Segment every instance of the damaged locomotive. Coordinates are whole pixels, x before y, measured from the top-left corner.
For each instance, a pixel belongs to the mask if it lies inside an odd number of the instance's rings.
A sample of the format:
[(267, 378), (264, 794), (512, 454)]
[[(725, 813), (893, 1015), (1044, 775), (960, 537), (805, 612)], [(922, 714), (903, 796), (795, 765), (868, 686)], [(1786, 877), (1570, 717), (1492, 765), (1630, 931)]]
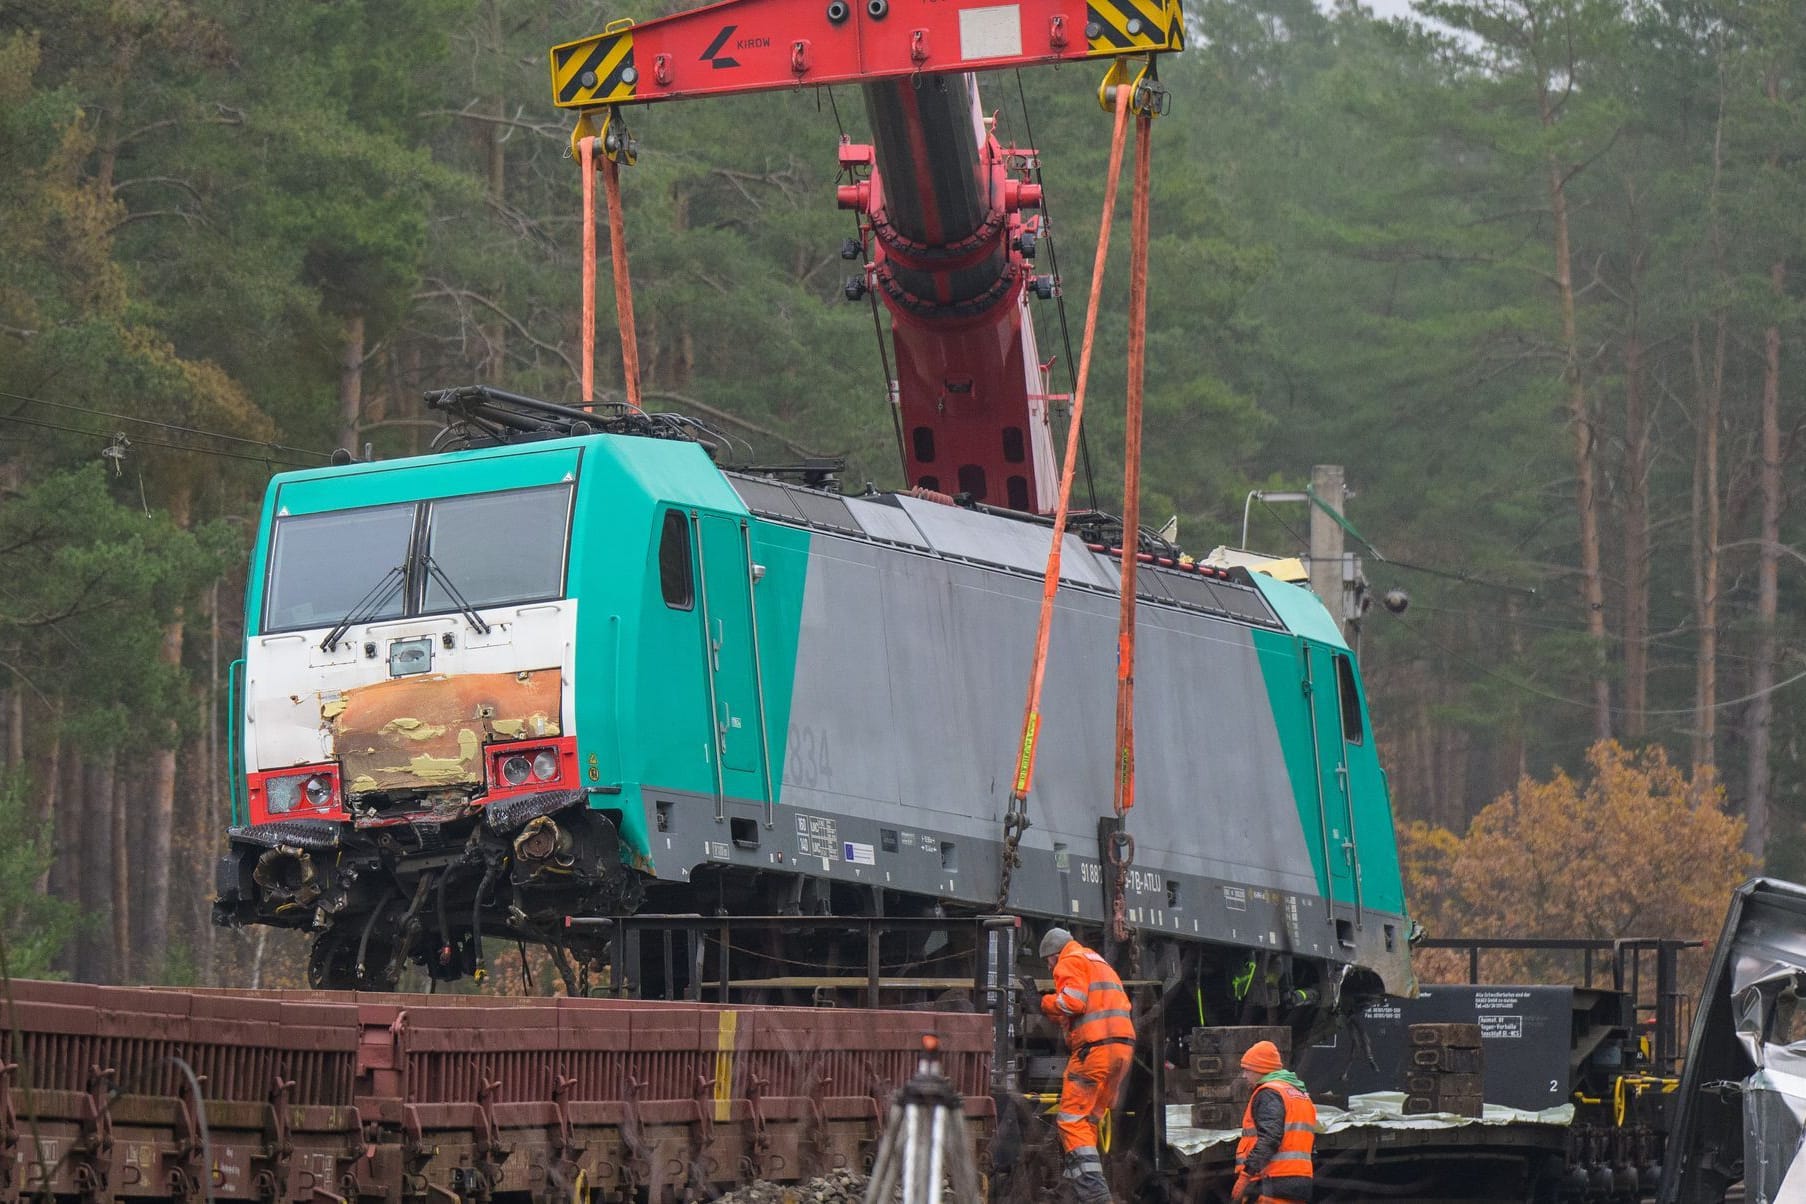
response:
[[(1037, 517), (904, 494), (847, 495), (801, 483), (723, 471), (680, 427), (622, 427), (577, 410), (476, 388), (438, 395), (466, 446), (421, 457), (281, 473), (270, 486), (251, 565), (245, 653), (234, 678), (234, 824), (217, 883), (216, 920), (312, 930), (311, 981), (319, 987), (391, 988), (409, 961), (441, 980), (482, 973), (485, 936), (607, 958), (606, 936), (573, 948), (565, 916), (657, 913), (977, 916), (997, 908), (1011, 767), (1050, 529)], [(1227, 985), (1258, 960), (1253, 997), (1310, 1006), (1342, 993), (1408, 990), (1407, 924), (1390, 809), (1355, 664), (1335, 622), (1306, 590), (1244, 569), (1196, 562), (1143, 550), (1137, 804), (1128, 823), (1139, 844), (1122, 909), (1164, 977), (1196, 983), (1222, 1015), (1249, 1001)], [(1112, 909), (1110, 748), (1120, 531), (1100, 533), (1067, 534), (1032, 825), (1021, 839), (1009, 910), (1095, 930)], [(958, 953), (922, 930), (885, 936), (898, 963)]]

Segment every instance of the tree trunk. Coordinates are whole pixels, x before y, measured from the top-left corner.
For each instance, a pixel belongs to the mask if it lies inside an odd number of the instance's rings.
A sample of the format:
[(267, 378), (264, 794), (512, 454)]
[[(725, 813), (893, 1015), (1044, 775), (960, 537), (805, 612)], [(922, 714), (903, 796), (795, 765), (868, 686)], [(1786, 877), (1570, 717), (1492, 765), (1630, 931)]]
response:
[(338, 437), (339, 445), (355, 457), (360, 454), (359, 440), (362, 405), (362, 376), (365, 351), (365, 318), (360, 314), (345, 316), (338, 399), (340, 423)]
[[(51, 835), (51, 858), (34, 885), (40, 893), (51, 893), (53, 888), (53, 872), (59, 860), (60, 848), (71, 826), (64, 808), (66, 795), (63, 790), (65, 742), (54, 710), (49, 723), (50, 742), (46, 753), (42, 775), (35, 783), (34, 792), (38, 806), (37, 817), (40, 831), (48, 830)], [(65, 888), (54, 891), (58, 898), (70, 898)]]
[[(1768, 840), (1772, 769), (1770, 762), (1774, 708), (1772, 693), (1776, 676), (1778, 592), (1782, 504), (1780, 412), (1781, 336), (1778, 318), (1765, 329), (1763, 381), (1760, 409), (1760, 459), (1758, 481), (1760, 516), (1757, 569), (1756, 636), (1751, 675), (1751, 700), (1746, 716), (1747, 781), (1745, 849), (1754, 857), (1757, 871), (1763, 868)], [(1770, 292), (1777, 310), (1785, 303), (1786, 259), (1779, 255), (1770, 267)], [(1771, 68), (1765, 76), (1765, 94), (1771, 106), (1779, 106), (1780, 78), (1778, 70)], [(1770, 155), (1767, 166), (1772, 174), (1779, 168), (1779, 155)]]
[[(404, 352), (405, 381), (409, 396), (417, 398), (422, 394), (422, 356), (418, 344), (410, 341)], [(408, 443), (411, 453), (415, 455), (423, 454), (427, 449), (420, 425), (411, 425), (406, 428)]]
[[(1745, 849), (1755, 858), (1757, 870), (1763, 865), (1769, 832), (1769, 809), (1772, 778), (1770, 759), (1774, 707), (1773, 698), (1777, 652), (1778, 579), (1782, 502), (1780, 407), (1781, 333), (1778, 324), (1770, 324), (1764, 334), (1764, 366), (1760, 424), (1761, 455), (1759, 477), (1761, 508), (1757, 570), (1756, 643), (1753, 659), (1746, 742), (1748, 755)], [(1786, 262), (1778, 259), (1770, 269), (1771, 292), (1778, 305), (1785, 294)]]
[(17, 769), (23, 765), (25, 753), (25, 741), (24, 737), (25, 715), (24, 688), (20, 686), (5, 692), (6, 732), (7, 737), (6, 752), (6, 766), (10, 769)]
[(194, 807), (196, 880), (200, 885), (195, 919), (197, 943), (195, 959), (202, 985), (220, 985), (216, 963), (218, 931), (211, 922), (212, 866), (227, 810), (228, 787), (225, 770), (226, 754), (222, 739), (223, 669), (221, 662), (220, 580), (214, 581), (208, 596), (209, 674), (206, 699), (207, 715), (204, 741), (201, 802)]
[[(1718, 605), (1721, 580), (1720, 539), (1721, 516), (1720, 451), (1728, 318), (1721, 306), (1716, 314), (1713, 360), (1708, 374), (1702, 361), (1699, 324), (1692, 325), (1692, 353), (1698, 416), (1693, 489), (1694, 605), (1698, 638), (1695, 673), (1695, 722), (1692, 755), (1693, 781), (1700, 790), (1713, 790), (1717, 784), (1717, 685)], [(1720, 201), (1723, 160), (1724, 119), (1727, 91), (1721, 65), (1712, 149), (1712, 172), (1708, 198), (1708, 232), (1713, 261), (1713, 284), (1722, 291), (1727, 282)]]
[[(478, 127), (486, 141), (487, 177), (489, 198), (496, 213), (505, 213), (507, 176), (506, 138), (512, 130), (508, 123), (508, 97), (503, 93), (494, 100), (493, 111), (496, 120)], [(491, 384), (505, 383), (508, 375), (508, 324), (496, 314), (495, 320), (483, 330), (485, 353), (481, 367), (484, 379)], [(489, 0), (486, 10), (489, 53), (493, 63), (500, 65), (508, 62), (502, 15), (502, 0)]]
[(134, 969), (131, 946), (131, 877), (125, 801), (119, 788), (115, 753), (108, 752), (104, 757), (94, 785), (95, 795), (106, 814), (110, 839), (110, 933), (112, 948), (106, 961), (108, 978), (115, 983), (131, 982)]
[(1726, 318), (1722, 312), (1717, 316), (1713, 358), (1709, 368), (1703, 363), (1698, 324), (1694, 325), (1693, 336), (1696, 388), (1699, 397), (1693, 496), (1694, 530), (1694, 612), (1698, 637), (1695, 673), (1695, 710), (1692, 763), (1695, 779), (1716, 775), (1718, 605), (1721, 575), (1719, 551), (1721, 512), (1719, 451), (1727, 329)]
[(111, 893), (111, 790), (103, 790), (102, 762), (112, 754), (102, 753), (93, 757), (77, 759), (72, 772), (72, 784), (77, 786), (79, 842), (74, 838), (64, 844), (64, 856), (78, 890), (83, 915), (89, 922), (80, 929), (74, 961), (75, 977), (83, 981), (104, 981), (109, 960)]
[[(60, 804), (47, 888), (52, 896), (72, 901), (87, 915), (93, 914), (84, 895), (84, 848), (77, 842), (82, 841), (86, 823), (83, 765), (65, 741), (59, 741), (59, 775), (58, 796)], [(57, 960), (57, 968), (78, 977), (81, 942), (78, 934)]]
[(1622, 636), (1625, 663), (1623, 692), (1624, 730), (1628, 738), (1639, 741), (1645, 734), (1645, 713), (1647, 706), (1649, 635), (1650, 526), (1648, 484), (1649, 433), (1643, 388), (1642, 348), (1633, 301), (1632, 325), (1623, 349), (1625, 429), (1624, 470), (1625, 507), (1624, 520)]
[[(1526, 734), (1525, 704), (1521, 699), (1514, 707), (1513, 727), (1509, 734), (1505, 780), (1500, 785), (1500, 789), (1505, 788), (1528, 775), (1528, 746)], [(1506, 628), (1514, 666), (1523, 664), (1525, 651), (1522, 624), (1522, 607), (1517, 597), (1507, 594), (1505, 602)]]
[[(1563, 379), (1574, 443), (1581, 596), (1587, 631), (1593, 646), (1592, 683), (1594, 740), (1611, 738), (1611, 694), (1605, 670), (1607, 643), (1596, 481), (1596, 432), (1582, 372), (1571, 261), (1570, 238), (1564, 171), (1552, 157), (1548, 163), (1548, 181), (1554, 241), (1555, 277), (1558, 292), (1563, 358)], [(1545, 129), (1554, 126), (1555, 117), (1548, 94), (1539, 87), (1540, 112)]]
[[(142, 818), (141, 834), (135, 833), (131, 844), (137, 858), (141, 891), (133, 929), (140, 976), (155, 976), (160, 968), (160, 955), (152, 955), (153, 950), (167, 952), (170, 935), (170, 870), (178, 840), (175, 800), (177, 785), (177, 730), (172, 722), (162, 746), (151, 755), (145, 776), (146, 792), (142, 803), (133, 807), (133, 814)], [(163, 629), (159, 660), (178, 674), (181, 670), (186, 626), (183, 608), (178, 608)], [(168, 503), (169, 517), (180, 529), (188, 530), (192, 519), (192, 488), (185, 484), (173, 491)]]

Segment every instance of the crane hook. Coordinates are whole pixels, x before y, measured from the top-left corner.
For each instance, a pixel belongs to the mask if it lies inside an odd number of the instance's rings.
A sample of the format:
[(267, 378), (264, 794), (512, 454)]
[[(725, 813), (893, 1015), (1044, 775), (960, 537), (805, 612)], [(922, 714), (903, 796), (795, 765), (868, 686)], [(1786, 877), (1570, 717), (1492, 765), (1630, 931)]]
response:
[(597, 110), (587, 109), (580, 111), (570, 137), (570, 152), (573, 158), (580, 158), (580, 145), (583, 138), (595, 137), (597, 148), (606, 158), (631, 167), (637, 162), (638, 140), (632, 136), (615, 105), (601, 107), (602, 120), (598, 127), (595, 117)]
[[(1098, 89), (1098, 101), (1106, 113), (1115, 112), (1115, 89), (1125, 86), (1131, 88), (1130, 110), (1137, 115), (1150, 118), (1166, 114), (1170, 106), (1170, 94), (1158, 80), (1156, 61), (1152, 57), (1145, 59), (1118, 58), (1113, 60)], [(1132, 73), (1131, 62), (1140, 68)]]
[(637, 162), (638, 141), (630, 133), (623, 118), (615, 106), (606, 106), (598, 144), (607, 158), (626, 166), (632, 166)]

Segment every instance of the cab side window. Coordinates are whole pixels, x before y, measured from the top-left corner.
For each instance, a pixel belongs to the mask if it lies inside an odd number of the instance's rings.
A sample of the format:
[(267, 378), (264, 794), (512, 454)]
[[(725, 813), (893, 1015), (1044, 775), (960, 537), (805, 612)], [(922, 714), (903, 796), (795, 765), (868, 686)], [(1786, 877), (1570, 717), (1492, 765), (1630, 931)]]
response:
[(660, 581), (663, 600), (669, 608), (689, 611), (694, 606), (694, 596), (689, 525), (682, 512), (670, 509), (664, 516), (658, 555)]
[(1351, 661), (1347, 656), (1337, 655), (1335, 661), (1343, 734), (1345, 742), (1359, 745), (1364, 743), (1364, 732), (1359, 694)]

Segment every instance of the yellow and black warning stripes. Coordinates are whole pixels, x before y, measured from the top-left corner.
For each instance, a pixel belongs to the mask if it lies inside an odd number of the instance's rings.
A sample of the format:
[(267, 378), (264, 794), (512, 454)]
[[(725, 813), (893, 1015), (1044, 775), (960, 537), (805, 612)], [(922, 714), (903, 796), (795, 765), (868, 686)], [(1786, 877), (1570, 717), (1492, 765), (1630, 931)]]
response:
[(559, 107), (584, 107), (630, 101), (635, 98), (638, 73), (635, 67), (633, 34), (630, 29), (595, 36), (551, 48), (550, 63), (554, 104)]
[(1180, 0), (1088, 0), (1086, 32), (1089, 56), (1116, 55), (1154, 51), (1176, 51), (1184, 48), (1184, 18)]

